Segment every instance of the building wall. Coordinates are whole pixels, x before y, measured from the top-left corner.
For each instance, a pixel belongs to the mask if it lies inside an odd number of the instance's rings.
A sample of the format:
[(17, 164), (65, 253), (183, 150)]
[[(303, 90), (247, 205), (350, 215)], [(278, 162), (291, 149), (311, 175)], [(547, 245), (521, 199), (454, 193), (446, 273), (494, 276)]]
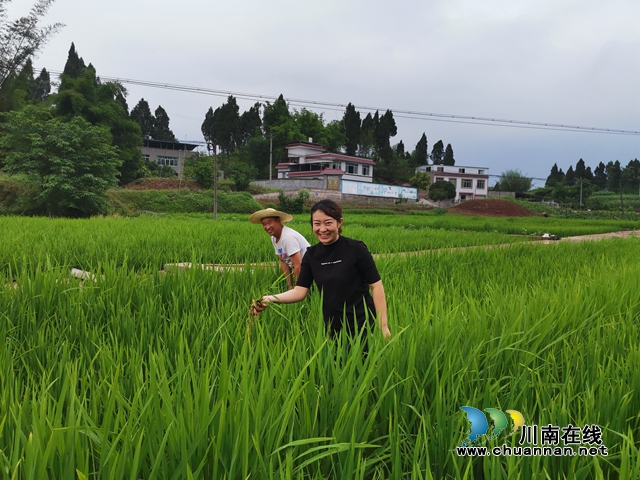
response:
[(282, 179), (267, 180), (256, 180), (251, 183), (270, 188), (279, 188), (285, 191), (290, 191), (302, 189), (326, 189), (326, 178), (316, 179)]
[(149, 161), (162, 165), (172, 161), (171, 159), (177, 159), (177, 165), (168, 165), (180, 176), (184, 167), (184, 160), (195, 153), (188, 150), (175, 150), (156, 148), (142, 146), (141, 151), (143, 158), (148, 158)]

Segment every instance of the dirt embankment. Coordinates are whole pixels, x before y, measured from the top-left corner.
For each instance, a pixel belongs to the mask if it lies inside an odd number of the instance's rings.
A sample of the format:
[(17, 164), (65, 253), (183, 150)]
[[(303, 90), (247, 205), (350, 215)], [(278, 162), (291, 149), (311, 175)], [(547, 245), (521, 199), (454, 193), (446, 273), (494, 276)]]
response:
[(195, 182), (196, 181), (174, 178), (143, 178), (126, 185), (124, 188), (136, 190), (202, 190), (202, 187)]
[(524, 208), (510, 201), (495, 199), (476, 199), (472, 200), (464, 201), (457, 205), (448, 209), (449, 212), (464, 215), (503, 217), (524, 217), (531, 216), (530, 212)]

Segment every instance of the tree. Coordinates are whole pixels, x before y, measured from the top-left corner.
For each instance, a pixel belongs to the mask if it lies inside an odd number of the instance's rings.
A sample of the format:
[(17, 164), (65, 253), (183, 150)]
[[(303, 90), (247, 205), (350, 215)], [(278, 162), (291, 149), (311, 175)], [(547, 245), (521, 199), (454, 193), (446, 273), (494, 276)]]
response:
[(623, 185), (627, 190), (631, 190), (638, 193), (640, 185), (640, 161), (636, 159), (629, 161), (626, 167), (622, 170), (621, 175), (621, 180)]
[(213, 185), (214, 174), (213, 161), (212, 157), (201, 153), (197, 153), (184, 159), (183, 175), (185, 178), (192, 179), (205, 189), (211, 189)]
[(40, 27), (39, 23), (55, 0), (38, 0), (27, 15), (12, 21), (8, 20), (7, 6), (12, 0), (0, 0), (0, 87), (21, 68), (30, 57), (34, 57), (41, 48), (45, 45), (49, 38), (64, 26), (60, 23)]
[(428, 151), (428, 146), (426, 133), (423, 132), (422, 136), (416, 145), (414, 152), (414, 162), (415, 166), (427, 165), (429, 156)]
[(565, 185), (570, 186), (575, 185), (576, 181), (576, 175), (572, 165), (567, 170), (564, 181)]
[(40, 102), (47, 99), (51, 91), (51, 85), (50, 76), (47, 70), (43, 68), (40, 73), (38, 77), (34, 80), (32, 90), (31, 88), (30, 97), (34, 102)]
[(525, 176), (518, 170), (507, 170), (501, 174), (499, 182), (499, 191), (518, 192), (525, 192), (531, 190), (532, 179)]
[(606, 168), (607, 182), (607, 189), (611, 191), (618, 192), (621, 186), (621, 167), (620, 163), (617, 159), (615, 163), (611, 161), (607, 164)]
[(72, 43), (70, 49), (68, 53), (68, 57), (63, 70), (63, 75), (73, 78), (77, 78), (81, 76), (84, 69), (87, 68), (85, 64), (83, 59), (79, 56), (75, 48), (74, 42)]
[(342, 122), (344, 133), (346, 154), (348, 155), (355, 156), (360, 142), (361, 128), (361, 123), (362, 125), (360, 114), (350, 102), (346, 107)]
[(395, 152), (398, 157), (403, 158), (404, 158), (405, 154), (405, 147), (403, 141), (401, 140), (395, 147)]
[(374, 123), (376, 127), (374, 131), (374, 136), (376, 143), (378, 156), (385, 162), (390, 163), (393, 159), (393, 153), (390, 144), (390, 138), (395, 136), (397, 133), (397, 127), (391, 110), (387, 110), (379, 119), (377, 123), (375, 122), (378, 115), (378, 111), (374, 117)]
[(606, 167), (603, 162), (599, 162), (598, 166), (595, 168), (593, 176), (593, 183), (599, 188), (604, 190), (607, 186), (607, 178)]
[(148, 102), (143, 98), (142, 98), (131, 111), (130, 118), (139, 124), (143, 137), (149, 137), (153, 138), (155, 119), (150, 109)]
[(450, 182), (442, 180), (438, 180), (429, 187), (429, 198), (434, 201), (446, 200), (455, 198), (456, 194), (456, 190), (454, 185)]
[(93, 125), (76, 115), (68, 123), (53, 117), (50, 110), (35, 106), (29, 106), (22, 110), (8, 113), (5, 134), (0, 137), (0, 147), (7, 152), (5, 169), (10, 173), (27, 175), (32, 184), (36, 185), (38, 192), (34, 199), (34, 207), (50, 216), (83, 217), (105, 212), (105, 205), (104, 190), (117, 184), (118, 167), (120, 163), (116, 148), (111, 145), (111, 136), (107, 127)]
[(112, 136), (112, 145), (118, 148), (121, 161), (119, 184), (124, 185), (138, 178), (142, 162), (139, 148), (142, 143), (142, 135), (139, 125), (134, 121), (130, 119), (120, 99), (126, 96), (126, 89), (117, 82), (110, 82), (102, 83), (97, 79), (95, 70), (90, 66), (85, 68), (77, 78), (62, 75), (59, 91), (52, 99), (55, 106), (54, 115), (60, 117), (65, 121), (69, 121), (75, 116), (81, 116), (94, 126), (107, 126)]
[(260, 110), (261, 104), (257, 102), (240, 116), (240, 132), (241, 130), (240, 142), (243, 147), (254, 135), (262, 133), (259, 130), (262, 125), (262, 121), (260, 117)]
[(371, 157), (373, 148), (375, 144), (374, 133), (376, 126), (376, 122), (379, 122), (376, 111), (376, 116), (375, 120), (370, 113), (363, 119), (360, 134), (360, 141), (358, 151), (360, 156), (367, 157)]
[(166, 111), (159, 105), (155, 111), (152, 137), (159, 140), (171, 141), (176, 142), (177, 140), (169, 125), (170, 120), (168, 115)]
[(417, 171), (409, 180), (409, 184), (412, 186), (417, 188), (421, 190), (428, 190), (431, 183), (431, 176), (428, 172), (423, 172)]
[(443, 160), (443, 165), (451, 166), (455, 166), (455, 162), (453, 150), (451, 146), (451, 144), (447, 144), (444, 155)]
[(257, 171), (254, 167), (243, 162), (234, 162), (227, 167), (226, 172), (229, 178), (233, 179), (237, 191), (246, 191), (250, 185), (251, 181), (255, 179), (257, 175)]
[(578, 179), (583, 179), (583, 181), (586, 177), (586, 168), (585, 163), (583, 159), (579, 159), (577, 163), (576, 162), (575, 174), (575, 178)]
[(444, 143), (440, 140), (434, 144), (432, 149), (431, 158), (433, 165), (443, 165), (444, 157)]
[(281, 93), (280, 95), (273, 104), (266, 102), (263, 115), (263, 126), (266, 132), (270, 133), (274, 127), (278, 127), (287, 122), (290, 116), (288, 106)]
[(554, 187), (558, 183), (562, 183), (564, 176), (561, 170), (558, 169), (557, 164), (554, 163), (551, 169), (550, 173), (545, 182), (545, 187)]

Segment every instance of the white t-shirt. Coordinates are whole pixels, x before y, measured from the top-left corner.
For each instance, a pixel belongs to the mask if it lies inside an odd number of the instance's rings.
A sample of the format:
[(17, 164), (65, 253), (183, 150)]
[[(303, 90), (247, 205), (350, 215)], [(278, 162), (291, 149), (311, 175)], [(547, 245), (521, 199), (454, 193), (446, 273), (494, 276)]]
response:
[(299, 251), (301, 260), (310, 245), (306, 238), (296, 231), (295, 230), (283, 225), (280, 240), (276, 242), (275, 237), (271, 236), (271, 240), (275, 250), (276, 255), (282, 260), (286, 262), (293, 271), (293, 266), (291, 262), (290, 257)]

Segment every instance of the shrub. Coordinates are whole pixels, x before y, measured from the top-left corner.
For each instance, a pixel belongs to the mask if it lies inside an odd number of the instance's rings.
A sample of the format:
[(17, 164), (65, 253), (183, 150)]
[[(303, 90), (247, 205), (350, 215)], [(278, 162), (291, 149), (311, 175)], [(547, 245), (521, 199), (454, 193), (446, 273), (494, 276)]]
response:
[(281, 191), (278, 196), (278, 200), (280, 204), (280, 209), (286, 213), (295, 214), (303, 213), (304, 207), (305, 202), (310, 199), (310, 193), (306, 190), (299, 190), (297, 197), (286, 195)]

